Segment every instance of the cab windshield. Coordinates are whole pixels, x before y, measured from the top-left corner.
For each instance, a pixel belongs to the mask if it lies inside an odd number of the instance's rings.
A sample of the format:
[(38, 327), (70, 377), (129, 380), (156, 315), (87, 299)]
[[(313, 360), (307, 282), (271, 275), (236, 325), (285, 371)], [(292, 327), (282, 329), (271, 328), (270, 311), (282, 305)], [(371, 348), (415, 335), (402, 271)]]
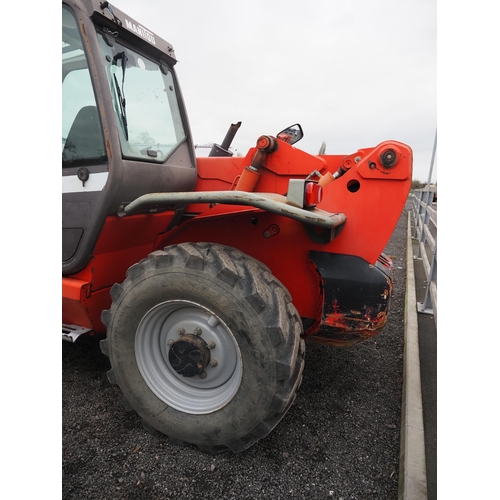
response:
[(109, 44), (109, 35), (101, 35), (99, 39), (111, 92), (119, 133), (123, 157), (142, 160), (163, 162), (186, 136), (179, 110), (174, 78), (170, 69), (166, 65), (155, 62), (114, 40)]

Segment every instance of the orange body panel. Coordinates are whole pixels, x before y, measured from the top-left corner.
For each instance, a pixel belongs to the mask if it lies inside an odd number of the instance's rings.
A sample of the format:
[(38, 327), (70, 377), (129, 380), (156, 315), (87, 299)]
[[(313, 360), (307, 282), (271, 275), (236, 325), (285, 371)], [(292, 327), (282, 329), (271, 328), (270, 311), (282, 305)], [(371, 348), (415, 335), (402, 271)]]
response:
[(155, 249), (155, 243), (158, 235), (165, 232), (174, 215), (172, 211), (159, 214), (151, 215), (139, 215), (121, 218), (117, 216), (108, 217), (90, 261), (82, 271), (70, 277), (63, 277), (63, 323), (75, 324), (91, 328), (98, 333), (104, 332), (105, 328), (100, 319), (102, 310), (109, 308), (111, 303), (110, 292), (112, 285), (125, 279), (126, 271), (130, 266), (139, 261)]
[[(348, 156), (335, 155), (325, 156), (313, 156), (280, 141), (278, 151), (267, 156), (254, 192), (267, 192), (286, 194), (289, 178), (304, 178), (316, 170), (322, 174), (336, 172), (340, 166), (346, 167), (347, 171), (343, 176), (323, 187), (323, 199), (317, 208), (333, 213), (345, 213), (347, 221), (341, 233), (324, 251), (328, 251), (350, 255), (358, 255), (373, 264), (383, 250), (396, 225), (407, 198), (412, 178), (412, 153), (409, 147), (395, 141), (387, 141), (374, 148), (360, 150), (356, 153)], [(256, 148), (250, 150), (246, 158), (199, 158), (198, 163), (198, 180), (195, 190), (202, 191), (227, 190), (235, 186), (243, 167), (249, 164)], [(396, 149), (399, 155), (397, 164), (391, 169), (383, 168), (379, 160), (380, 154), (389, 148)], [(209, 213), (206, 206), (189, 206), (188, 211)]]
[[(383, 143), (376, 148), (361, 150), (351, 156), (312, 156), (281, 142), (278, 151), (266, 157), (255, 191), (286, 194), (290, 177), (304, 178), (316, 169), (322, 174), (336, 171), (342, 165), (346, 170), (346, 174), (324, 187), (323, 199), (318, 208), (333, 213), (343, 212), (348, 218), (339, 236), (328, 244), (312, 242), (301, 222), (247, 207), (219, 205), (212, 207), (205, 205), (190, 205), (186, 211), (201, 212), (197, 217), (166, 235), (159, 247), (186, 241), (209, 241), (235, 247), (265, 263), (290, 292), (294, 303), (302, 317), (317, 319), (322, 304), (321, 279), (309, 258), (309, 252), (313, 250), (361, 257), (370, 264), (374, 264), (384, 249), (396, 225), (407, 198), (411, 183), (412, 167), (412, 149), (395, 141)], [(196, 189), (205, 191), (229, 189), (235, 185), (243, 168), (251, 162), (255, 149), (244, 158), (200, 158), (198, 163), (199, 175)], [(380, 153), (390, 147), (398, 150), (398, 162), (393, 169), (384, 169), (378, 160)]]
[[(63, 278), (63, 299), (64, 321), (90, 327), (99, 332), (105, 330), (99, 318), (101, 311), (110, 305), (109, 291), (113, 283), (124, 281), (127, 268), (153, 251), (175, 243), (186, 242), (213, 242), (235, 247), (263, 262), (288, 289), (301, 316), (314, 320), (307, 333), (312, 333), (321, 320), (323, 297), (321, 277), (308, 255), (312, 251), (358, 256), (373, 265), (385, 247), (396, 225), (408, 195), (412, 176), (412, 153), (409, 146), (393, 141), (383, 143), (375, 148), (363, 149), (349, 156), (333, 155), (318, 156), (310, 155), (279, 140), (278, 150), (267, 155), (262, 164), (254, 191), (286, 195), (290, 178), (304, 178), (315, 172), (329, 177), (341, 167), (346, 173), (323, 187), (323, 199), (318, 208), (331, 213), (344, 213), (347, 219), (341, 233), (330, 243), (313, 242), (301, 222), (248, 206), (193, 204), (186, 206), (186, 219), (172, 230), (167, 230), (175, 213), (169, 212), (120, 217), (108, 217), (90, 261), (86, 268), (69, 280)], [(246, 157), (212, 157), (198, 159), (198, 177), (195, 191), (225, 191), (234, 189), (244, 168), (250, 165), (257, 149), (252, 147)], [(384, 168), (380, 160), (381, 154), (389, 148), (396, 152), (398, 161), (394, 167)]]
[(85, 307), (86, 298), (90, 295), (90, 283), (77, 279), (66, 278), (62, 277), (62, 323), (73, 324), (90, 328), (92, 328), (92, 322)]

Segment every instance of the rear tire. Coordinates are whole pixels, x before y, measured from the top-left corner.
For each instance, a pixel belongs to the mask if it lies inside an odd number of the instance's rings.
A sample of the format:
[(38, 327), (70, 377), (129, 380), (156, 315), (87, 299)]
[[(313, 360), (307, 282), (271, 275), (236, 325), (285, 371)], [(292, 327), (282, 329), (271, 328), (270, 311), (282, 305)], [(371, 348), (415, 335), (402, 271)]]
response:
[(107, 338), (101, 346), (110, 359), (111, 369), (108, 375), (111, 382), (118, 384), (129, 403), (148, 425), (169, 436), (173, 442), (195, 444), (204, 452), (215, 453), (229, 449), (235, 452), (241, 452), (269, 433), (283, 417), (292, 404), (301, 381), (304, 364), (304, 342), (301, 338), (302, 324), (288, 292), (263, 264), (233, 248), (207, 243), (183, 243), (153, 253), (127, 271), (127, 279), (121, 284), (114, 285), (111, 292), (113, 302), (110, 310), (103, 312), (102, 319), (107, 328)]

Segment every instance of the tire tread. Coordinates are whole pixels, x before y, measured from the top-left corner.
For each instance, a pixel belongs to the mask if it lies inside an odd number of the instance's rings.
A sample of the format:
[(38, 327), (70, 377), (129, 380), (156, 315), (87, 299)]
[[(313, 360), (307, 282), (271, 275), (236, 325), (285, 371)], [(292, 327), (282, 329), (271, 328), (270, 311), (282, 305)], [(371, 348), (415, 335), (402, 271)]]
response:
[[(301, 383), (304, 364), (305, 343), (301, 336), (302, 332), (302, 324), (289, 292), (264, 264), (234, 248), (212, 243), (181, 243), (153, 252), (145, 259), (129, 268), (124, 283), (113, 285), (111, 290), (112, 304), (111, 309), (103, 312), (101, 317), (106, 326), (110, 325), (113, 313), (123, 293), (134, 285), (134, 281), (142, 279), (148, 274), (167, 267), (201, 270), (231, 287), (246, 300), (263, 322), (276, 354), (276, 373), (279, 388), (270, 405), (266, 417), (262, 420), (245, 436), (225, 445), (197, 445), (204, 453), (215, 454), (227, 449), (237, 453), (243, 451), (268, 434), (279, 422), (293, 403), (297, 390)], [(110, 347), (107, 341), (102, 341), (101, 350), (108, 356)], [(108, 373), (109, 382), (116, 384), (116, 378), (112, 369)], [(178, 442), (174, 436), (169, 436), (172, 442)]]

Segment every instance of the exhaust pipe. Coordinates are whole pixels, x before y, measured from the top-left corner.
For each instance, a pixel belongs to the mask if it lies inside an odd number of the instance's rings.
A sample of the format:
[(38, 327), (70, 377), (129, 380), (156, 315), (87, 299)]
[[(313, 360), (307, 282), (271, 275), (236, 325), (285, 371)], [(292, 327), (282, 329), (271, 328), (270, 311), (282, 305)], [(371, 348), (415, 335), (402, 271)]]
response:
[(229, 148), (235, 135), (237, 131), (241, 125), (241, 122), (231, 125), (221, 145), (214, 144), (208, 156), (211, 157), (229, 157), (234, 155), (229, 150)]

